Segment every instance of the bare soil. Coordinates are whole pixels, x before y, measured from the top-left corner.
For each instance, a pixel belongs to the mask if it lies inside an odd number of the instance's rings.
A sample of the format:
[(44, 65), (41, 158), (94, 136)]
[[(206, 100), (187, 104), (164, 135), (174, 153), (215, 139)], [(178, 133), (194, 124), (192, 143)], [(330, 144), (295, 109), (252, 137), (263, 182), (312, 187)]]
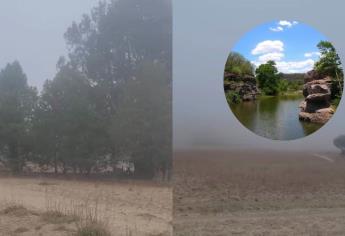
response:
[[(34, 178), (0, 177), (0, 235), (19, 235), (34, 236), (57, 235), (74, 235), (82, 219), (92, 218), (102, 223), (114, 235), (152, 235), (172, 235), (172, 187), (142, 181), (112, 182), (90, 181), (56, 180), (49, 178)], [(66, 218), (52, 216), (50, 212), (62, 212)], [(12, 210), (13, 206), (19, 207), (20, 211)]]
[(282, 235), (345, 235), (345, 160), (336, 153), (292, 152), (262, 151), (184, 151), (175, 153), (174, 162), (174, 231), (175, 235)]

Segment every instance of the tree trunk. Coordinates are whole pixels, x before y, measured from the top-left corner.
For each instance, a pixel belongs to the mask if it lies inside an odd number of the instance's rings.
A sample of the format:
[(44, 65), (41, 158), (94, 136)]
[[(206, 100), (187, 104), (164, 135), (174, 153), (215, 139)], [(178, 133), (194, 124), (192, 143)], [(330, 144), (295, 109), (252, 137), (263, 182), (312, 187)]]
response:
[(55, 155), (54, 162), (54, 172), (56, 176), (58, 173), (58, 167), (57, 158)]

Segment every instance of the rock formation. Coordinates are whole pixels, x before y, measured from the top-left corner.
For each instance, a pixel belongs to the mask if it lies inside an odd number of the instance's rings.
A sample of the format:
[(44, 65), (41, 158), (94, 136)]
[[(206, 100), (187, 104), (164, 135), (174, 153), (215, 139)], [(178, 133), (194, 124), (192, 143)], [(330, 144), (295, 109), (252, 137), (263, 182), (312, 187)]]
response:
[(307, 72), (304, 79), (305, 83), (303, 89), (303, 94), (305, 99), (300, 105), (301, 110), (299, 114), (299, 119), (305, 121), (324, 124), (331, 118), (335, 111), (331, 107), (331, 88), (332, 80), (329, 76), (323, 77), (321, 76), (314, 70)]
[(229, 73), (225, 72), (224, 77), (225, 79), (224, 84), (224, 88), (225, 92), (232, 91), (237, 93), (240, 97), (242, 101), (248, 101), (255, 100), (258, 93), (258, 90), (256, 85), (256, 81), (254, 76), (248, 75), (241, 76), (231, 73)]

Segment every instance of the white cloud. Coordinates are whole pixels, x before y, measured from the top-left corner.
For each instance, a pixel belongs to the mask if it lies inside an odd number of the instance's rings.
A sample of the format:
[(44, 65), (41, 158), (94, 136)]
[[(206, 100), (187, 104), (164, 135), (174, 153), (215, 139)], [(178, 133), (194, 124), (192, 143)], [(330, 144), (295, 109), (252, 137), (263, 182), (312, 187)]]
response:
[(284, 31), (285, 28), (291, 28), (293, 26), (298, 24), (298, 22), (296, 21), (291, 21), (293, 22), (285, 20), (280, 20), (277, 24), (277, 26), (275, 27), (271, 27), (270, 30), (274, 32), (279, 32)]
[(254, 55), (267, 54), (269, 53), (282, 52), (284, 51), (284, 44), (282, 41), (278, 40), (266, 40), (257, 44), (256, 47), (250, 52)]
[(315, 61), (311, 59), (306, 59), (308, 60), (296, 61), (288, 61), (290, 62), (284, 61), (280, 61), (276, 62), (276, 64), (278, 71), (285, 73), (304, 73), (313, 69), (313, 68)]
[(258, 57), (259, 62), (265, 63), (270, 60), (276, 61), (280, 61), (284, 56), (284, 54), (279, 52), (272, 52), (274, 53), (270, 53), (264, 54)]
[[(276, 62), (276, 66), (279, 72), (288, 73), (304, 73), (313, 69), (313, 68), (315, 61), (311, 59), (306, 59), (308, 60), (294, 61), (274, 61)], [(263, 61), (252, 61), (253, 64), (257, 67), (261, 65), (262, 64), (267, 63)]]
[(321, 56), (321, 53), (319, 52), (308, 52), (303, 55), (308, 58), (315, 56)]
[(274, 32), (278, 32), (283, 31), (283, 27), (279, 26), (274, 28), (271, 27), (270, 30)]

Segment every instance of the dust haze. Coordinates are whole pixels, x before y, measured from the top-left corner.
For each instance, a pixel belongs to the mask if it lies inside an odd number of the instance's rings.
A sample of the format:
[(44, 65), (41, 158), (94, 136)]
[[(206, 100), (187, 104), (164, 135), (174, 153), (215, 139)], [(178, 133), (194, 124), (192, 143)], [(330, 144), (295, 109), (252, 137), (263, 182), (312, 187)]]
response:
[[(318, 30), (329, 38), (335, 46), (339, 55), (344, 62), (345, 57), (344, 33), (337, 30), (342, 27), (335, 16), (342, 15), (342, 8), (338, 8), (326, 18), (322, 16), (322, 20), (315, 16), (324, 12), (322, 5), (313, 1), (313, 14), (306, 14), (305, 9), (309, 9), (308, 1), (295, 1), (285, 4), (274, 1), (266, 1), (262, 3), (262, 7), (258, 8), (256, 2), (248, 0), (230, 4), (226, 0), (215, 2), (208, 2), (199, 7), (199, 11), (193, 11), (196, 1), (174, 1), (174, 33), (173, 37), (174, 49), (174, 110), (173, 114), (174, 132), (174, 149), (193, 149), (197, 148), (214, 149), (268, 149), (291, 150), (336, 150), (332, 143), (334, 138), (345, 132), (343, 122), (345, 118), (344, 101), (341, 102), (335, 115), (327, 124), (318, 131), (307, 137), (292, 141), (274, 141), (259, 137), (242, 126), (232, 113), (226, 102), (223, 89), (223, 72), (227, 56), (237, 41), (248, 31), (259, 24), (276, 19), (297, 19), (308, 24)], [(283, 6), (285, 10), (281, 12)]]

